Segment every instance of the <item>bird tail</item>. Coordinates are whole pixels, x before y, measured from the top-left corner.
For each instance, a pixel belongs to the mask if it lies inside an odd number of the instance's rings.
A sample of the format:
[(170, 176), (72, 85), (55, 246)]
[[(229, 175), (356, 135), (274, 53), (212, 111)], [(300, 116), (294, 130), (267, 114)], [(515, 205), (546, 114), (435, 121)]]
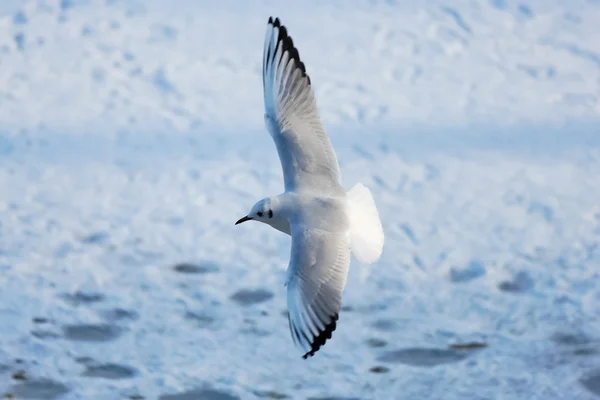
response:
[(350, 233), (350, 244), (351, 252), (358, 261), (363, 264), (372, 264), (380, 258), (383, 249), (384, 241), (384, 234), (381, 222), (375, 202), (369, 189), (359, 182), (349, 190), (347, 194), (349, 203)]

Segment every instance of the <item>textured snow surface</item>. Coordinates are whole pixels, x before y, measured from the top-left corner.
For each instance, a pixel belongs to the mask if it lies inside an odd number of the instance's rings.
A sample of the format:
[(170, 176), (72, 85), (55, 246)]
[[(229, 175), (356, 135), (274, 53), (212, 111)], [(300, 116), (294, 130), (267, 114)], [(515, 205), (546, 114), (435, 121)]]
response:
[(41, 0), (24, 3), (8, 1), (0, 21), (0, 113), (4, 127), (89, 132), (115, 128), (126, 130), (168, 129), (182, 131), (213, 124), (235, 127), (262, 126), (262, 106), (260, 71), (262, 46), (267, 16), (278, 15), (289, 28), (311, 75), (324, 121), (331, 124), (347, 122), (424, 122), (438, 124), (484, 122), (554, 122), (572, 118), (597, 118), (600, 113), (600, 8), (598, 1), (574, 0), (570, 2), (541, 0), (441, 1), (305, 1), (301, 5), (288, 1), (180, 0), (128, 1)]
[[(0, 395), (10, 398), (172, 400), (210, 399), (489, 399), (592, 400), (600, 398), (600, 53), (599, 1), (315, 1), (139, 1), (34, 1), (0, 3), (0, 375)], [(387, 239), (381, 259), (369, 269), (353, 263), (344, 296), (344, 307), (332, 339), (312, 358), (304, 361), (288, 333), (284, 281), (289, 255), (290, 238), (262, 224), (233, 225), (259, 198), (283, 191), (281, 170), (273, 143), (264, 129), (260, 66), (264, 31), (268, 15), (279, 15), (290, 30), (314, 84), (323, 120), (338, 153), (345, 188), (362, 181), (376, 198)]]

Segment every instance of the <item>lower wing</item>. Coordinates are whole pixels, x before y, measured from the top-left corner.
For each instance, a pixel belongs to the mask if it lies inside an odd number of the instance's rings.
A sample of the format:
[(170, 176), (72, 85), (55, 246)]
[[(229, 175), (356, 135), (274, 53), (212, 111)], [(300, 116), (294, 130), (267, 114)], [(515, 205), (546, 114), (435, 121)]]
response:
[(292, 226), (292, 246), (290, 264), (288, 270), (287, 294), (288, 298), (289, 322), (291, 334), (295, 344), (305, 352), (304, 358), (314, 355), (331, 337), (336, 326), (341, 306), (342, 292), (346, 283), (350, 261), (349, 243), (347, 233), (343, 232), (329, 232), (318, 229), (306, 229)]

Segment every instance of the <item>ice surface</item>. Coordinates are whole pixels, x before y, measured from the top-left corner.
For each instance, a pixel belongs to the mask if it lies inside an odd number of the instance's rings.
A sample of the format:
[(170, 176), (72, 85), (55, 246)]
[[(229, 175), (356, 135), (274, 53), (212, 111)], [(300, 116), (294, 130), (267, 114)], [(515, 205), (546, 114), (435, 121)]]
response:
[[(0, 4), (0, 289), (0, 395), (19, 398), (76, 399), (494, 399), (599, 399), (600, 343), (600, 130), (598, 94), (600, 87), (600, 4), (596, 1), (369, 1), (295, 2), (80, 0), (9, 1)], [(289, 237), (259, 224), (233, 225), (257, 199), (283, 190), (281, 171), (274, 147), (263, 126), (260, 66), (264, 30), (268, 15), (279, 15), (289, 28), (314, 83), (323, 120), (337, 150), (346, 188), (361, 181), (372, 190), (386, 231), (385, 251), (365, 282), (360, 281), (360, 265), (352, 264), (338, 326), (331, 340), (310, 360), (302, 360), (288, 333), (284, 280), (289, 254)]]
[(324, 122), (331, 124), (350, 122), (457, 124), (477, 122), (514, 123), (523, 122), (559, 122), (569, 118), (595, 118), (599, 115), (600, 43), (597, 38), (600, 9), (594, 0), (554, 1), (472, 1), (432, 0), (427, 2), (363, 0), (323, 2), (309, 0), (300, 7), (286, 1), (263, 0), (249, 4), (238, 0), (210, 1), (179, 0), (176, 7), (166, 0), (70, 0), (4, 1), (0, 9), (0, 81), (0, 113), (4, 127), (15, 129), (89, 132), (157, 130), (186, 131), (203, 128), (262, 129), (262, 103), (259, 74), (265, 22), (270, 14), (279, 15), (292, 31), (311, 74)]

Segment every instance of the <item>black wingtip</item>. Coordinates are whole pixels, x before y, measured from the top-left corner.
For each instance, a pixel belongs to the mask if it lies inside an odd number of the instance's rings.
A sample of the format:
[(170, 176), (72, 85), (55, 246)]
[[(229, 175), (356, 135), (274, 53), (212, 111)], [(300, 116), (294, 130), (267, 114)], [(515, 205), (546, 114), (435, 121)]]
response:
[(283, 42), (284, 47), (284, 51), (289, 45), (288, 41), (289, 39), (287, 28), (284, 26), (280, 26), (279, 29), (278, 40), (279, 42)]
[(268, 24), (270, 24), (274, 26), (275, 27), (279, 27), (281, 26), (280, 21), (278, 17), (272, 18), (274, 17), (270, 16), (268, 22)]
[(339, 317), (338, 312), (333, 316), (331, 321), (320, 334), (319, 336), (314, 338), (313, 342), (311, 345), (311, 350), (302, 356), (303, 359), (306, 359), (315, 355), (316, 352), (325, 344), (328, 339), (331, 339), (333, 331), (335, 331), (337, 325), (337, 321)]
[(302, 77), (306, 77), (308, 85), (311, 86), (311, 81), (310, 77), (307, 73), (304, 63), (301, 61), (299, 53), (296, 47), (295, 47), (292, 39), (288, 32), (287, 28), (283, 25), (278, 17), (272, 18), (274, 17), (270, 16), (268, 22), (268, 24), (280, 29), (279, 30), (277, 42), (281, 42), (283, 47), (283, 51), (288, 51), (290, 59), (294, 59), (296, 65), (302, 73)]

